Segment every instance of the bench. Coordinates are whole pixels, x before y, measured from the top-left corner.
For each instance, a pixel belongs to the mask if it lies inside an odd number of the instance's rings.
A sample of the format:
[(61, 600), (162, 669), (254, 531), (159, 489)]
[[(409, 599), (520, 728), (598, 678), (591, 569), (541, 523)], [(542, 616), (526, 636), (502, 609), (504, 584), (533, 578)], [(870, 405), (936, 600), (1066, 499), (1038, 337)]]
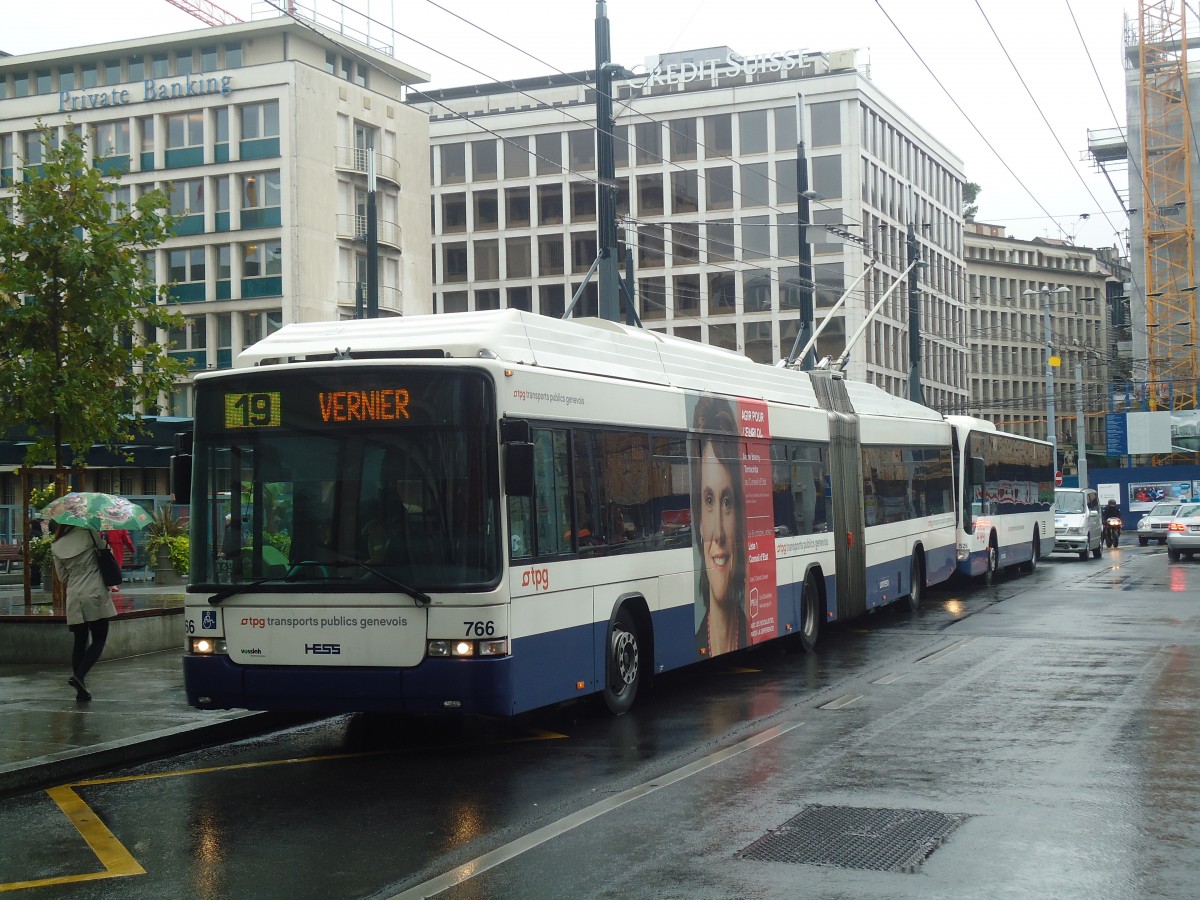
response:
[(18, 543), (4, 543), (0, 545), (0, 571), (7, 573), (12, 572), (15, 565), (19, 567), (23, 561), (22, 545)]

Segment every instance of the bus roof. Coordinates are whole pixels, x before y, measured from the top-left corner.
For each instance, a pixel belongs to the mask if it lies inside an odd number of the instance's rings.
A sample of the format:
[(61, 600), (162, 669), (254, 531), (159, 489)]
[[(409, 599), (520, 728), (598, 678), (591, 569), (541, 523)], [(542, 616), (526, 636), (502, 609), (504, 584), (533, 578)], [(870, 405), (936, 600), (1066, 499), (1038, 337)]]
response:
[[(358, 360), (421, 358), (494, 359), (501, 362), (654, 384), (699, 392), (716, 392), (803, 406), (820, 407), (807, 373), (757, 363), (738, 353), (636, 327), (594, 318), (563, 320), (512, 309), (499, 310), (359, 320), (289, 324), (239, 353), (235, 363), (237, 369), (280, 363), (348, 358)], [(936, 420), (943, 418), (935, 410), (888, 394), (874, 385), (845, 382), (856, 412)]]

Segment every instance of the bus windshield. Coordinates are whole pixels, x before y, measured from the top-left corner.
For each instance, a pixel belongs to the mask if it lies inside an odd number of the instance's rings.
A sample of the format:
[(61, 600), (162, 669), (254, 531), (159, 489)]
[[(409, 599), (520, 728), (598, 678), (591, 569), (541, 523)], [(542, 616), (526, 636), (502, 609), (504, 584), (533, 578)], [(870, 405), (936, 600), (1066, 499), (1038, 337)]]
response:
[(394, 590), (397, 582), (424, 591), (481, 590), (499, 583), (502, 559), (499, 511), (498, 444), (493, 387), (479, 371), (426, 367), (336, 367), (266, 371), (197, 383), (191, 514), (191, 583), (212, 588), (263, 580), (264, 585), (303, 585), (303, 589)]

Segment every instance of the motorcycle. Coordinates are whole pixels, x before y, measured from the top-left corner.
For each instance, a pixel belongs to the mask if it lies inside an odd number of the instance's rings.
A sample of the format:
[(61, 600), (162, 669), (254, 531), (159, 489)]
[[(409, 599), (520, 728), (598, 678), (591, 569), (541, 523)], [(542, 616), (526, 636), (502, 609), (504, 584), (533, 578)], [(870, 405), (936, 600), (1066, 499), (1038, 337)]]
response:
[(1102, 539), (1106, 546), (1113, 548), (1118, 547), (1123, 525), (1123, 521), (1120, 517), (1110, 516), (1105, 520), (1102, 535)]

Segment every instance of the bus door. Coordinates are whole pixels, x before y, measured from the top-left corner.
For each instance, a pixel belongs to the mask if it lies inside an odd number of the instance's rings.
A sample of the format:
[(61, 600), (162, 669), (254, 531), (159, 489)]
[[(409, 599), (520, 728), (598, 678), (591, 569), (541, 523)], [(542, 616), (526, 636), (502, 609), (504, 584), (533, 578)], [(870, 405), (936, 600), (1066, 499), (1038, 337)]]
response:
[(857, 418), (852, 414), (830, 411), (830, 470), (832, 482), (832, 504), (836, 575), (837, 610), (839, 619), (866, 613), (866, 587), (862, 465)]

